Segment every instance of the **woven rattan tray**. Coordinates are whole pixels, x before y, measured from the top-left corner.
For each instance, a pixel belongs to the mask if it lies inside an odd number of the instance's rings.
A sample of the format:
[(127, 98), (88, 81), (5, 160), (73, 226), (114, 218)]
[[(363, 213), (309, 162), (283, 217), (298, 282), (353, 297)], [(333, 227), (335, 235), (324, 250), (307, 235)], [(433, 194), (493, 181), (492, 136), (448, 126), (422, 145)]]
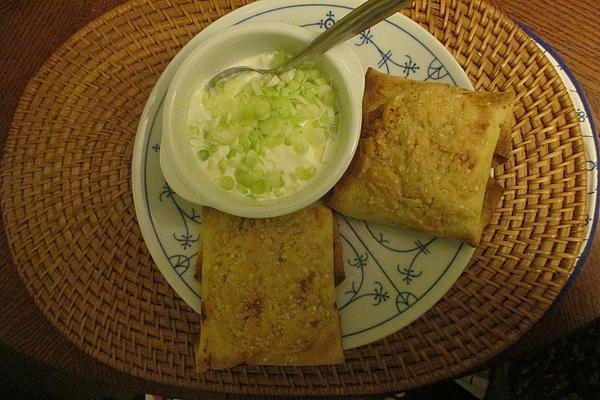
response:
[(485, 1), (420, 0), (407, 14), (437, 37), (459, 61), (478, 90), (513, 89), (518, 95), (512, 153), (509, 161), (494, 172), (507, 191), (471, 264), (446, 296), (432, 309), (408, 327), (382, 341), (345, 352), (347, 362), (342, 366), (313, 368), (244, 367), (198, 376), (193, 365), (194, 346), (199, 330), (199, 317), (175, 295), (154, 264), (145, 246), (136, 220), (130, 184), (131, 159), (137, 124), (148, 95), (163, 69), (186, 42), (214, 20), (246, 2), (242, 1), (193, 0), (137, 1), (126, 4), (97, 19), (68, 40), (44, 65), (25, 90), (14, 117), (1, 164), (2, 215), (12, 256), (25, 285), (43, 312), (62, 333), (89, 354), (118, 369), (159, 382), (209, 390), (264, 394), (344, 394), (389, 391), (413, 387), (463, 372), (488, 359), (517, 340), (551, 305), (572, 273), (581, 242), (586, 211), (586, 167), (582, 135), (569, 96), (554, 69), (525, 33)]

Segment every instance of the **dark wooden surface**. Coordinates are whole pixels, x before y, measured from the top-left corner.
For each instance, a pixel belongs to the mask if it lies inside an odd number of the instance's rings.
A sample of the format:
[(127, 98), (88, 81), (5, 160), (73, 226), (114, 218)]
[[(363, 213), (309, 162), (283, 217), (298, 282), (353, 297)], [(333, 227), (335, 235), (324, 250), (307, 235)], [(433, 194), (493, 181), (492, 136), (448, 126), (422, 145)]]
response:
[[(192, 393), (182, 388), (169, 387), (124, 374), (98, 362), (85, 354), (57, 332), (41, 313), (23, 287), (8, 253), (3, 226), (0, 233), (0, 344), (11, 350), (23, 354), (26, 359), (60, 371), (73, 378), (82, 377), (103, 387), (113, 387), (112, 396), (128, 399), (136, 393), (150, 392), (199, 398), (220, 399), (225, 395)], [(90, 21), (125, 1), (119, 0), (63, 0), (50, 2), (42, 0), (0, 0), (0, 150), (3, 146), (17, 102), (27, 82), (50, 55), (71, 35)], [(600, 116), (600, 7), (597, 0), (529, 0), (490, 0), (513, 19), (523, 23), (535, 31), (562, 56), (586, 94), (596, 121)], [(581, 273), (555, 307), (517, 343), (497, 359), (503, 360), (540, 347), (586, 324), (600, 315), (600, 241), (597, 237)]]

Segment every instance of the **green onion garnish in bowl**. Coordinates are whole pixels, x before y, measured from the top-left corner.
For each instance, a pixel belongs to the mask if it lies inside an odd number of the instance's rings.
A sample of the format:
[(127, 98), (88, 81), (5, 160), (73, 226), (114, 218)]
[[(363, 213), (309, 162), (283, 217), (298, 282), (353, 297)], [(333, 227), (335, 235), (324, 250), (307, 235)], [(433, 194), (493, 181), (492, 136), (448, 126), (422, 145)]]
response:
[(176, 72), (166, 97), (163, 115), (163, 133), (160, 158), (166, 180), (176, 193), (190, 201), (236, 215), (248, 217), (271, 217), (295, 211), (319, 199), (341, 178), (355, 151), (360, 133), (362, 95), (364, 79), (361, 62), (349, 47), (341, 45), (316, 58), (277, 75), (263, 75), (253, 72), (240, 73), (207, 89), (205, 83), (215, 72), (236, 64), (247, 64), (265, 68), (283, 61), (313, 38), (314, 34), (302, 28), (282, 23), (246, 23), (218, 33), (192, 51)]
[[(241, 73), (208, 89), (199, 88), (191, 100), (187, 131), (192, 146), (202, 167), (215, 183), (225, 190), (260, 199), (278, 198), (296, 192), (310, 183), (321, 169), (327, 148), (334, 143), (338, 135), (339, 123), (339, 108), (337, 95), (329, 78), (312, 63), (306, 63), (278, 75), (263, 75), (253, 72)], [(262, 55), (274, 66), (290, 57), (289, 53), (279, 52)]]

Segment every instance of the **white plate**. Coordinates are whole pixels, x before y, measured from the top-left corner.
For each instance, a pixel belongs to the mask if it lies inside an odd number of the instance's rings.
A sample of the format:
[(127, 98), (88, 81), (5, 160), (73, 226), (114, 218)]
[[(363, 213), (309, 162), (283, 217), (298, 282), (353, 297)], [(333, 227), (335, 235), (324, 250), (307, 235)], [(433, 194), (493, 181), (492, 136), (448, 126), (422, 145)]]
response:
[[(473, 248), (460, 242), (354, 220), (338, 215), (345, 264), (346, 280), (337, 289), (337, 303), (341, 314), (343, 345), (346, 349), (370, 343), (390, 334), (409, 324), (428, 310), (446, 293), (462, 272), (473, 254)], [(137, 216), (145, 241), (156, 264), (169, 283), (185, 302), (199, 313), (200, 309), (200, 288), (194, 277), (199, 236), (201, 230), (200, 207), (181, 200), (167, 185), (160, 170), (159, 159), (161, 132), (161, 103), (175, 70), (187, 53), (201, 42), (225, 27), (247, 21), (281, 21), (295, 24), (317, 31), (327, 29), (361, 2), (339, 0), (316, 4), (301, 0), (263, 0), (238, 9), (212, 24), (192, 39), (172, 61), (157, 82), (144, 109), (138, 129), (133, 158), (133, 191)], [(444, 47), (423, 28), (402, 15), (396, 15), (349, 41), (366, 67), (371, 67), (410, 79), (443, 82), (466, 88), (472, 88), (465, 73)]]

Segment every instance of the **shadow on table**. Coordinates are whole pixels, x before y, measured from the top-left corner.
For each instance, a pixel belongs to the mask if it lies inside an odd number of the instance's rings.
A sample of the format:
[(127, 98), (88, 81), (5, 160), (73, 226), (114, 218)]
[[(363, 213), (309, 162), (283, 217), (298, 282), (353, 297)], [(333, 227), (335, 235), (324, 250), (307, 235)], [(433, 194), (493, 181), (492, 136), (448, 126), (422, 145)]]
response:
[[(600, 318), (586, 327), (536, 352), (498, 366), (489, 371), (490, 381), (484, 400), (529, 400), (578, 399), (585, 400), (600, 399)], [(154, 397), (86, 379), (75, 377), (70, 373), (46, 366), (5, 346), (0, 345), (0, 398), (13, 399), (81, 399), (106, 400), (110, 399), (129, 400), (141, 400)], [(353, 397), (338, 397), (320, 398), (330, 400), (399, 400), (468, 400), (482, 398), (479, 396), (475, 397), (452, 380), (450, 380), (404, 393), (400, 393)], [(246, 400), (275, 399), (255, 396), (227, 395), (226, 400)]]
[(124, 389), (73, 376), (71, 373), (47, 366), (40, 362), (0, 344), (0, 399), (19, 400), (23, 399), (34, 400), (42, 399), (47, 400), (85, 400), (102, 400), (113, 399), (126, 400), (143, 399), (143, 396)]

